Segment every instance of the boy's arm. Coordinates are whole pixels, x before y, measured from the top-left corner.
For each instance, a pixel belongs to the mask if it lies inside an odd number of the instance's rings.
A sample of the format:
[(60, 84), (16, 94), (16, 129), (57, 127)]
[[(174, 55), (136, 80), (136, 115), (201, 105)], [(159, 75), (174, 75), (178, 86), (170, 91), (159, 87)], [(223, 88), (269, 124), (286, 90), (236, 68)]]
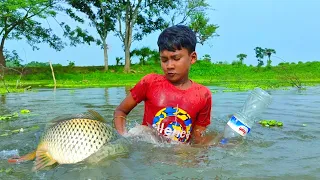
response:
[(115, 110), (114, 113), (114, 124), (117, 131), (120, 135), (123, 135), (127, 133), (126, 126), (126, 117), (129, 113), (137, 104), (137, 103), (132, 96), (130, 92), (128, 95)]
[(211, 117), (212, 99), (212, 95), (209, 89), (206, 89), (206, 93), (204, 95), (206, 99), (204, 106), (200, 111), (197, 118), (195, 126), (193, 127), (192, 136), (192, 142), (195, 144), (207, 145), (213, 140), (215, 136), (210, 135), (206, 134), (206, 130), (211, 121)]
[(210, 144), (215, 137), (215, 135), (211, 134), (206, 134), (205, 132), (207, 128), (202, 126), (196, 125), (195, 125), (193, 129), (192, 136), (192, 142), (193, 144), (204, 145), (210, 145)]

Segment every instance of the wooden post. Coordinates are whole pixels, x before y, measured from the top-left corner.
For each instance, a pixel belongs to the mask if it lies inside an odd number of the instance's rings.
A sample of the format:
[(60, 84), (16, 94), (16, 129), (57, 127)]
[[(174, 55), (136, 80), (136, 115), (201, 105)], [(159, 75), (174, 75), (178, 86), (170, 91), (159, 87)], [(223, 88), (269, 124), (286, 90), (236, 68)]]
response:
[(54, 72), (51, 61), (49, 61), (50, 67), (51, 69), (54, 82), (54, 89), (56, 89), (56, 81), (55, 77)]

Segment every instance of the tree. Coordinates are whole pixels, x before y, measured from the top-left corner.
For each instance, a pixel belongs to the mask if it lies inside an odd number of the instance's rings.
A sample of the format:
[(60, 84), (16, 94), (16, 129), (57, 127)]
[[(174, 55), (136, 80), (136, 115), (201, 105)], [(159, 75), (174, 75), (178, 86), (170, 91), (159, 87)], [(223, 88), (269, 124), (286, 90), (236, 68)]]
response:
[(146, 59), (151, 53), (151, 52), (150, 48), (146, 47), (142, 47), (141, 49), (135, 49), (132, 51), (130, 56), (137, 56), (141, 58), (139, 58), (140, 62), (141, 65), (145, 65), (146, 63)]
[(264, 49), (260, 47), (257, 47), (253, 50), (255, 50), (256, 57), (258, 61), (258, 67), (260, 67), (264, 65), (263, 59), (265, 55), (265, 50)]
[[(90, 21), (89, 25), (95, 27), (97, 32), (101, 39), (94, 39), (91, 35), (84, 34), (84, 36), (87, 36), (87, 43), (89, 44), (93, 41), (97, 43), (97, 45), (101, 45), (101, 47), (104, 51), (104, 68), (106, 72), (108, 69), (108, 52), (107, 37), (109, 33), (115, 30), (116, 16), (117, 9), (116, 5), (109, 0), (67, 0), (68, 3), (74, 8), (85, 14)], [(69, 16), (76, 20), (76, 21), (84, 23), (84, 21), (81, 17), (77, 16), (75, 12), (69, 7), (66, 12), (70, 15)]]
[(243, 53), (239, 54), (236, 56), (239, 60), (240, 64), (243, 64), (243, 60), (248, 57), (247, 56), (246, 54), (241, 54)]
[(21, 59), (16, 51), (17, 50), (13, 50), (12, 52), (7, 51), (9, 50), (4, 49), (4, 55), (6, 62), (6, 66), (9, 67), (19, 67), (23, 66), (21, 64), (22, 59)]
[(176, 5), (176, 1), (172, 0), (152, 0), (154, 1), (146, 0), (139, 0), (135, 1), (129, 0), (117, 0), (118, 10), (117, 17), (119, 28), (118, 26), (117, 35), (123, 43), (125, 54), (125, 64), (124, 71), (129, 73), (130, 69), (130, 50), (132, 42), (136, 40), (141, 40), (143, 36), (151, 33), (154, 31), (168, 27), (168, 23), (160, 16), (163, 14), (167, 14), (171, 10), (177, 7)]
[(264, 53), (268, 58), (267, 63), (267, 67), (271, 67), (271, 62), (272, 62), (270, 58), (272, 54), (276, 54), (276, 51), (273, 49), (266, 48), (264, 49)]
[(129, 56), (138, 56), (140, 61), (141, 66), (142, 65), (145, 65), (148, 60), (151, 61), (153, 61), (154, 64), (158, 58), (159, 60), (159, 54), (156, 50), (152, 50), (148, 47), (143, 47), (140, 49), (135, 49), (130, 53), (131, 55)]
[(121, 64), (122, 66), (122, 63), (119, 62), (123, 60), (123, 57), (116, 57), (116, 66), (120, 65)]
[(209, 54), (205, 54), (202, 58), (203, 61), (211, 62), (211, 56)]
[(179, 4), (178, 7), (173, 14), (170, 19), (171, 19), (171, 25), (179, 24), (183, 24), (189, 26), (196, 34), (197, 38), (197, 42), (203, 45), (207, 40), (214, 36), (219, 36), (216, 32), (219, 26), (213, 24), (209, 24), (209, 19), (207, 16), (206, 11), (210, 10), (210, 7), (208, 3), (206, 3), (206, 0), (178, 0), (177, 3)]
[(52, 29), (43, 27), (39, 21), (42, 19), (46, 19), (51, 16), (51, 17), (55, 17), (59, 8), (57, 1), (39, 0), (7, 0), (5, 1), (0, 1), (0, 65), (6, 66), (6, 60), (4, 55), (4, 51), (5, 45), (6, 40), (17, 40), (26, 39), (28, 44), (34, 49), (39, 49), (36, 45), (40, 43), (48, 43), (50, 47), (54, 48), (56, 50), (60, 51), (65, 45), (59, 37), (54, 34)]
[(160, 54), (158, 50), (154, 49), (155, 50), (151, 50), (150, 54), (147, 60), (147, 62), (149, 62), (155, 64), (159, 64), (160, 60)]

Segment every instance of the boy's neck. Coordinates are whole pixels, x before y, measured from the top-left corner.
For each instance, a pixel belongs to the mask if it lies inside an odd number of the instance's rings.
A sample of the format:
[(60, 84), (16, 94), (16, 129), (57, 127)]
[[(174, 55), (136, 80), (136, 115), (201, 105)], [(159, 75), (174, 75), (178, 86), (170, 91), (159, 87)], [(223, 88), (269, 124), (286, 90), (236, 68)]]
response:
[(177, 88), (183, 90), (185, 90), (191, 87), (192, 83), (192, 82), (188, 77), (188, 79), (183, 81), (177, 82), (176, 83), (170, 82)]

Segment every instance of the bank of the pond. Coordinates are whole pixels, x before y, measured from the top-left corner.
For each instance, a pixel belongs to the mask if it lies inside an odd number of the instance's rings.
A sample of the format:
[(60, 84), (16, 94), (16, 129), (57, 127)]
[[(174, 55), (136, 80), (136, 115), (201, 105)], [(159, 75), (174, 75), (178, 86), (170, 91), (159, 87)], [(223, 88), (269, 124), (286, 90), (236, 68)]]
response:
[[(242, 65), (218, 64), (213, 64), (209, 62), (200, 61), (191, 67), (190, 78), (194, 81), (206, 85), (212, 85), (225, 87), (240, 91), (251, 89), (258, 86), (265, 89), (272, 89), (296, 86), (311, 86), (320, 84), (320, 62), (317, 61), (297, 64), (293, 64), (286, 63), (271, 67), (257, 67)], [(74, 88), (124, 86), (132, 86), (140, 80), (144, 75), (151, 73), (163, 73), (159, 65), (138, 65), (136, 64), (131, 66), (131, 73), (123, 73), (123, 66), (110, 66), (109, 71), (105, 72), (102, 66), (78, 67), (62, 66), (54, 67), (54, 70), (57, 84), (57, 88)], [(28, 67), (26, 68), (16, 68), (16, 71), (9, 70), (5, 72), (5, 82), (7, 86), (0, 82), (0, 93), (11, 92), (20, 92), (32, 88), (54, 87), (51, 70), (50, 67)], [(18, 70), (21, 74), (17, 73)]]
[[(192, 79), (196, 82), (208, 86), (219, 86), (229, 88), (225, 91), (243, 91), (250, 90), (256, 87), (260, 87), (264, 89), (286, 89), (294, 86), (289, 82), (285, 81), (271, 80), (247, 81), (230, 81), (224, 80), (217, 81), (205, 79)], [(113, 87), (126, 86), (130, 87), (134, 85), (139, 80), (137, 79), (135, 80), (116, 80), (110, 81), (104, 82), (106, 81), (92, 80), (93, 81), (87, 80), (80, 81), (66, 80), (57, 80), (56, 88), (82, 88), (105, 87)], [(9, 85), (5, 88), (4, 86), (0, 86), (0, 94), (16, 92), (23, 92), (32, 90), (36, 90), (38, 88), (54, 88), (53, 80), (48, 80), (34, 81), (26, 80), (20, 82), (17, 89), (16, 82), (12, 81), (9, 81), (5, 84)], [(319, 85), (320, 81), (301, 81), (302, 85), (303, 83), (302, 89), (308, 86), (312, 86)]]

